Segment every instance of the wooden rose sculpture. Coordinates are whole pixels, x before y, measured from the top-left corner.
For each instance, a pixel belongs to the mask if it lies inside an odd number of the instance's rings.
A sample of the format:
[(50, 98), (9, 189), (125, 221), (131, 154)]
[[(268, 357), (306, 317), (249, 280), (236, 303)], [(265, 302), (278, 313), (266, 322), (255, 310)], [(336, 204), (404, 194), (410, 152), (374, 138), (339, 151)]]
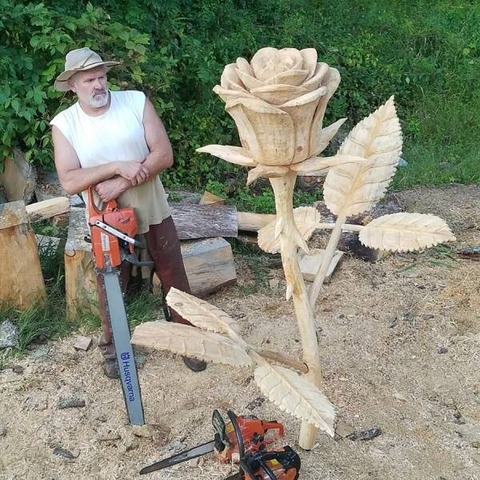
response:
[[(232, 163), (249, 168), (248, 183), (260, 177), (268, 177), (275, 194), (276, 220), (259, 230), (258, 245), (267, 252), (280, 252), (286, 280), (286, 299), (292, 299), (303, 346), (303, 363), (271, 352), (265, 352), (247, 343), (241, 338), (237, 324), (228, 314), (207, 303), (172, 288), (167, 298), (168, 304), (199, 328), (164, 322), (151, 322), (135, 328), (132, 343), (168, 350), (208, 361), (248, 367), (256, 364), (255, 381), (266, 396), (284, 410), (302, 420), (299, 444), (304, 449), (312, 449), (318, 428), (334, 435), (334, 407), (319, 389), (321, 381), (320, 361), (313, 310), (326, 274), (343, 230), (357, 231), (362, 243), (372, 248), (394, 251), (412, 251), (455, 239), (444, 221), (431, 215), (402, 213), (380, 217), (365, 226), (346, 225), (347, 217), (370, 210), (383, 196), (395, 172), (402, 148), (401, 129), (392, 98), (353, 128), (334, 157), (319, 157), (345, 119), (323, 128), (323, 119), (327, 104), (341, 80), (338, 71), (324, 63), (318, 63), (315, 49), (306, 50), (263, 48), (254, 55), (250, 63), (242, 58), (225, 67), (220, 84), (213, 89), (225, 101), (227, 112), (233, 117), (240, 135), (241, 147), (212, 145), (197, 149)], [(336, 223), (322, 223), (319, 212), (311, 206), (293, 210), (293, 192), (298, 173), (316, 174), (328, 169), (324, 186), (325, 204), (336, 217)], [(308, 292), (298, 264), (298, 249), (308, 250), (307, 242), (313, 232), (320, 228), (332, 230), (321, 266)], [(270, 362), (284, 363), (289, 369)]]
[(321, 130), (327, 103), (340, 83), (340, 76), (338, 71), (324, 63), (317, 63), (317, 52), (313, 49), (298, 50), (291, 48), (280, 50), (272, 48), (263, 48), (257, 52), (250, 63), (240, 57), (236, 63), (225, 66), (221, 79), (221, 86), (216, 86), (214, 90), (226, 103), (226, 109), (236, 122), (242, 147), (216, 145), (200, 148), (198, 152), (207, 152), (233, 163), (254, 168), (249, 171), (248, 184), (259, 176), (268, 177), (280, 177), (288, 174), (290, 166), (296, 165), (321, 153), (344, 121), (340, 120), (327, 129)]

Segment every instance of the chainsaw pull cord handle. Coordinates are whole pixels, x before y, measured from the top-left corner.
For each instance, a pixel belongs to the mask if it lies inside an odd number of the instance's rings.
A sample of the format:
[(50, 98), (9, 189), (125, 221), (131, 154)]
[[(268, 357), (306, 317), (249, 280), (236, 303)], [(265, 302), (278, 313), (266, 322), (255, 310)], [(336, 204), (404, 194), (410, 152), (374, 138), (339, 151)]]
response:
[(238, 423), (237, 416), (232, 410), (227, 410), (227, 414), (234, 428), (238, 446), (240, 460), (242, 460), (245, 456), (245, 452), (243, 439), (241, 430)]
[(102, 213), (106, 213), (114, 211), (118, 207), (116, 200), (113, 199), (107, 202), (105, 207), (101, 212), (95, 203), (93, 193), (94, 189), (94, 185), (88, 186), (87, 194), (89, 211), (90, 217), (93, 214), (101, 215)]

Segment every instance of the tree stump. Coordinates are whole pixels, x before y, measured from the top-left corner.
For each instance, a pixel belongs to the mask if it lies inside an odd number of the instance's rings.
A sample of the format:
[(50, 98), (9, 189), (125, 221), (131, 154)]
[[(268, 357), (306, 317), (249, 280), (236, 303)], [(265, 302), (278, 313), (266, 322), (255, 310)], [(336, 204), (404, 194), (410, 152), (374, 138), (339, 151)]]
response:
[(29, 223), (24, 201), (21, 200), (0, 205), (0, 254), (2, 270), (0, 277), (0, 304), (17, 306), (23, 309), (32, 306), (38, 301), (44, 299), (46, 292), (40, 262), (35, 235)]
[(72, 207), (70, 213), (68, 236), (66, 241), (64, 253), (65, 271), (66, 304), (67, 312), (67, 317), (72, 320), (81, 313), (91, 313), (97, 315), (99, 314), (96, 281), (93, 258), (90, 243), (86, 242), (85, 238), (89, 233), (86, 217), (86, 212), (84, 208)]

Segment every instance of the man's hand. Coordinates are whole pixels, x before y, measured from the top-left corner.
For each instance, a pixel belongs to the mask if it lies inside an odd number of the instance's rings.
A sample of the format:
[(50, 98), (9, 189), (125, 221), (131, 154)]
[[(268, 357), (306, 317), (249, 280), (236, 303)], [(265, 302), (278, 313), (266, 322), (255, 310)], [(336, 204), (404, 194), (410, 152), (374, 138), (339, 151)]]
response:
[(134, 161), (130, 161), (126, 162), (117, 162), (117, 174), (125, 179), (130, 181), (131, 186), (136, 186), (141, 184), (145, 182), (149, 179), (150, 173), (147, 167), (142, 163)]
[(132, 185), (131, 181), (121, 176), (119, 176), (103, 181), (99, 183), (95, 186), (95, 190), (103, 202), (108, 202), (108, 201), (117, 199), (123, 192), (129, 189)]

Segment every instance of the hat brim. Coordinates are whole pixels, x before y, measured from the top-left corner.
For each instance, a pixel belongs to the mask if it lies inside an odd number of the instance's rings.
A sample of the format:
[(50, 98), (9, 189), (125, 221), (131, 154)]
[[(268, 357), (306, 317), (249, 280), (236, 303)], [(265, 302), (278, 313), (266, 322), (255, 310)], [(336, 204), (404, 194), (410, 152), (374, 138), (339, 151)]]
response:
[(64, 71), (57, 77), (54, 83), (54, 89), (60, 92), (65, 92), (70, 90), (70, 87), (68, 85), (68, 80), (74, 75), (79, 72), (88, 70), (96, 68), (101, 66), (105, 66), (107, 71), (113, 67), (121, 64), (121, 62), (113, 61), (103, 61), (94, 63), (82, 68)]

